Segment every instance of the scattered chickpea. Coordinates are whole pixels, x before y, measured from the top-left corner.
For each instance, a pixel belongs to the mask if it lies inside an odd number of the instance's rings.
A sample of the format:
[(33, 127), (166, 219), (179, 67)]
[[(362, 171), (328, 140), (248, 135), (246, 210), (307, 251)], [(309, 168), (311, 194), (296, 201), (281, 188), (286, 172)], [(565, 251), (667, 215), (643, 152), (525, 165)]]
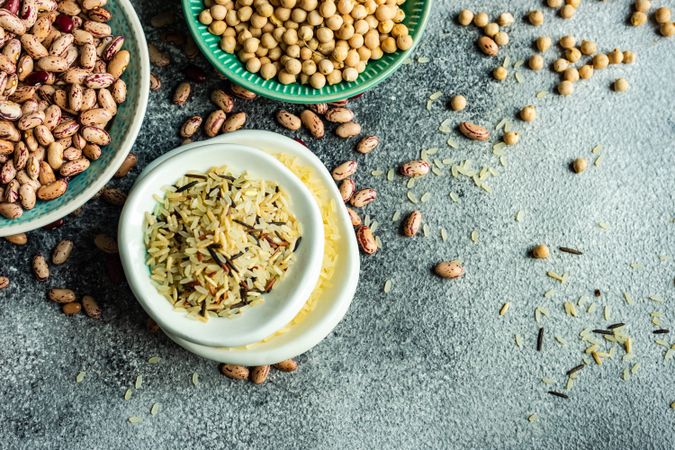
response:
[(506, 27), (512, 25), (514, 22), (514, 18), (512, 14), (508, 12), (507, 12), (500, 14), (497, 20), (497, 24), (498, 23), (500, 27)]
[(531, 122), (535, 120), (536, 116), (536, 111), (534, 106), (532, 105), (528, 105), (521, 109), (519, 116), (523, 121), (527, 122)]
[(551, 47), (552, 43), (550, 37), (546, 36), (541, 36), (536, 39), (535, 44), (537, 50), (543, 53), (545, 52)]
[(623, 53), (617, 48), (615, 48), (607, 55), (609, 64), (620, 64), (623, 60)]
[(484, 27), (488, 24), (489, 20), (487, 13), (483, 12), (479, 12), (474, 16), (473, 21), (474, 25), (480, 28)]
[(546, 5), (550, 8), (556, 8), (554, 9), (560, 8), (563, 4), (563, 0), (546, 0)]
[(544, 16), (541, 10), (533, 10), (529, 12), (527, 17), (530, 24), (534, 26), (541, 26), (544, 22)]
[(613, 82), (613, 89), (617, 92), (624, 92), (628, 90), (629, 88), (629, 84), (627, 80), (623, 78), (619, 78)]
[(586, 64), (579, 68), (579, 71), (578, 69), (580, 79), (585, 79), (583, 80), (589, 79), (592, 77), (593, 73), (594, 70), (592, 65), (588, 64)]
[(665, 37), (672, 37), (675, 33), (675, 24), (671, 22), (667, 23), (665, 23), (660, 25), (659, 30), (660, 34)]
[(490, 37), (494, 37), (499, 31), (499, 26), (496, 22), (491, 22), (487, 24), (486, 25), (483, 29), (484, 34)]
[(588, 164), (586, 159), (582, 158), (577, 158), (571, 162), (570, 166), (573, 172), (578, 174), (584, 172), (587, 168)]
[(493, 77), (497, 80), (502, 81), (506, 79), (508, 75), (508, 72), (506, 68), (502, 66), (500, 66), (495, 68), (492, 72)]
[(647, 23), (648, 19), (647, 15), (644, 12), (640, 11), (636, 11), (632, 13), (630, 20), (631, 25), (635, 27), (639, 27)]
[(459, 24), (463, 26), (467, 26), (471, 24), (471, 23), (474, 19), (474, 13), (471, 11), (467, 9), (462, 9), (464, 10), (461, 10), (457, 18)]
[(597, 46), (595, 42), (590, 40), (582, 40), (581, 44), (579, 48), (582, 54), (588, 56), (593, 55), (597, 50)]
[(563, 80), (558, 84), (557, 89), (559, 94), (563, 96), (567, 96), (571, 95), (574, 91), (574, 85), (572, 81), (568, 80)]
[(574, 36), (569, 35), (565, 35), (560, 38), (559, 43), (560, 47), (567, 49), (573, 48), (576, 44), (576, 40)]
[(562, 76), (563, 80), (573, 82), (578, 81), (580, 77), (579, 75), (579, 71), (574, 67), (569, 67), (564, 71)]
[(564, 5), (559, 11), (560, 16), (564, 19), (566, 20), (570, 19), (574, 16), (576, 12), (576, 8), (574, 6), (570, 5)]
[(460, 95), (456, 95), (451, 98), (450, 102), (450, 106), (453, 111), (461, 111), (465, 109), (467, 104), (466, 98), (464, 96)]
[(632, 64), (634, 63), (636, 58), (635, 53), (629, 50), (627, 50), (623, 52), (623, 63), (626, 64)]
[(537, 245), (531, 249), (531, 256), (536, 259), (547, 259), (550, 255), (549, 247), (544, 244), (540, 244), (538, 245)]
[(565, 0), (565, 3), (574, 7), (577, 8), (581, 5), (581, 0)]
[(595, 55), (594, 56), (592, 60), (594, 69), (598, 70), (599, 69), (603, 69), (607, 67), (609, 63), (609, 59), (607, 55), (603, 53), (599, 53)]
[(519, 141), (520, 137), (519, 133), (514, 131), (509, 131), (504, 134), (503, 139), (504, 143), (505, 143), (510, 146), (512, 145), (516, 145)]
[(651, 6), (651, 1), (649, 0), (636, 0), (634, 6), (635, 11), (644, 12), (648, 12)]
[(493, 39), (498, 46), (502, 47), (508, 44), (509, 42), (509, 38), (507, 33), (503, 31), (499, 31), (493, 38)]
[(563, 58), (559, 58), (553, 62), (553, 70), (558, 73), (561, 73), (565, 71), (569, 66), (569, 61)]
[(582, 55), (581, 54), (580, 50), (576, 48), (570, 48), (565, 51), (565, 58), (570, 62), (574, 64), (574, 63), (578, 62)]
[(657, 9), (654, 14), (654, 17), (657, 23), (662, 24), (666, 23), (671, 22), (671, 12), (670, 8), (664, 6)]
[(544, 65), (544, 61), (543, 57), (539, 54), (535, 54), (531, 55), (528, 61), (528, 66), (529, 66), (531, 70), (538, 71), (542, 69)]

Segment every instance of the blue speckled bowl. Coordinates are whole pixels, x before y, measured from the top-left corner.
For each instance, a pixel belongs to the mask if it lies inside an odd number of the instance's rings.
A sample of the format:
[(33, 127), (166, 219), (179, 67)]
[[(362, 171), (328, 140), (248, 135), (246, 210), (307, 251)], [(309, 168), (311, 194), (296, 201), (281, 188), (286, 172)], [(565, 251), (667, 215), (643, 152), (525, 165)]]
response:
[(0, 216), (0, 236), (7, 236), (36, 229), (62, 218), (82, 205), (94, 195), (110, 180), (129, 152), (139, 132), (145, 113), (148, 99), (150, 67), (146, 42), (140, 22), (129, 0), (115, 0), (107, 4), (106, 8), (114, 14), (110, 23), (114, 34), (124, 35), (126, 39), (124, 48), (131, 53), (130, 64), (122, 77), (127, 85), (127, 101), (119, 107), (117, 115), (109, 128), (111, 143), (103, 149), (102, 157), (93, 162), (87, 170), (70, 181), (68, 189), (62, 197), (48, 202), (39, 201), (34, 209), (27, 211), (18, 219), (8, 220)]

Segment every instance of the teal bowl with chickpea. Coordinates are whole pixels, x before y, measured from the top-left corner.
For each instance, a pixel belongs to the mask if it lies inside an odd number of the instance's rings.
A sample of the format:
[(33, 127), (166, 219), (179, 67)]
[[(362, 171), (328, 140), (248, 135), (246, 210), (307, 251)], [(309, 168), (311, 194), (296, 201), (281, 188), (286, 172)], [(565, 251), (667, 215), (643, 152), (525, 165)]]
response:
[(431, 10), (431, 0), (228, 0), (182, 0), (185, 19), (198, 47), (213, 66), (234, 83), (259, 95), (284, 102), (308, 104), (334, 102), (355, 96), (375, 86), (386, 79), (404, 62), (421, 38)]

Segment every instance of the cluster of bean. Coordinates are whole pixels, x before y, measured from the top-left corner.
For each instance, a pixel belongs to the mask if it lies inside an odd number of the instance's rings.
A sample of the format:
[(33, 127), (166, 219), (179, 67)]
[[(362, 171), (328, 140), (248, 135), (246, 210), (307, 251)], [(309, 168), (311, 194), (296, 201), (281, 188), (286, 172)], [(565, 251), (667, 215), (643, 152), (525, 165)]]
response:
[(23, 210), (33, 209), (37, 200), (49, 201), (66, 193), (69, 178), (86, 170), (102, 153), (101, 147), (110, 143), (110, 137), (106, 129), (108, 122), (117, 114), (117, 106), (126, 100), (126, 85), (120, 78), (129, 63), (130, 53), (122, 49), (124, 36), (113, 36), (109, 22), (112, 15), (105, 7), (107, 0), (6, 0), (0, 9), (0, 165), (0, 215), (10, 219), (21, 217)]
[(463, 26), (468, 26), (472, 24), (479, 28), (483, 31), (484, 35), (479, 38), (477, 42), (478, 47), (486, 54), (490, 56), (496, 56), (500, 48), (509, 43), (509, 37), (504, 28), (511, 26), (514, 22), (514, 18), (512, 14), (508, 12), (501, 13), (495, 22), (490, 22), (488, 14), (484, 12), (475, 13), (467, 9), (462, 9), (457, 18), (458, 23)]
[(209, 32), (221, 37), (220, 46), (223, 51), (236, 54), (250, 72), (259, 73), (265, 79), (276, 77), (283, 84), (295, 83), (308, 84), (316, 89), (346, 81), (355, 81), (360, 73), (364, 71), (369, 60), (378, 60), (385, 54), (411, 48), (413, 42), (403, 21), (406, 14), (398, 7), (406, 0), (366, 0), (362, 2), (351, 0), (268, 0), (205, 0), (205, 8), (199, 16), (200, 23), (208, 26)]
[[(656, 9), (653, 15), (653, 19), (658, 26), (660, 34), (665, 37), (672, 37), (675, 33), (675, 24), (672, 20), (672, 14), (670, 8), (663, 6)], [(635, 27), (640, 27), (648, 22), (648, 14), (651, 7), (651, 0), (636, 0), (634, 4), (634, 11), (631, 15), (630, 20), (631, 25)]]

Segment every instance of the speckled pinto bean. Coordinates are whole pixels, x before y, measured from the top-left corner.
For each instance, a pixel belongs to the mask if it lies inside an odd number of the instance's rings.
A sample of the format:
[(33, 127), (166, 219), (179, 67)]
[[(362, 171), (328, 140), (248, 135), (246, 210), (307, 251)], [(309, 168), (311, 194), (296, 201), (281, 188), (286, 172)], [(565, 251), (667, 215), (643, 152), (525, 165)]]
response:
[(48, 201), (62, 196), (68, 188), (68, 179), (87, 170), (91, 161), (101, 158), (101, 147), (110, 144), (110, 136), (106, 128), (116, 114), (118, 105), (126, 101), (127, 89), (122, 77), (131, 59), (130, 53), (124, 49), (125, 37), (113, 33), (111, 11), (105, 8), (106, 0), (4, 0), (0, 9), (0, 125), (0, 214), (9, 218), (19, 218), (24, 209), (33, 209), (38, 201)]
[(355, 174), (358, 167), (358, 163), (354, 160), (350, 160), (345, 162), (334, 168), (332, 172), (331, 171), (332, 176), (335, 181), (340, 181), (350, 177)]

